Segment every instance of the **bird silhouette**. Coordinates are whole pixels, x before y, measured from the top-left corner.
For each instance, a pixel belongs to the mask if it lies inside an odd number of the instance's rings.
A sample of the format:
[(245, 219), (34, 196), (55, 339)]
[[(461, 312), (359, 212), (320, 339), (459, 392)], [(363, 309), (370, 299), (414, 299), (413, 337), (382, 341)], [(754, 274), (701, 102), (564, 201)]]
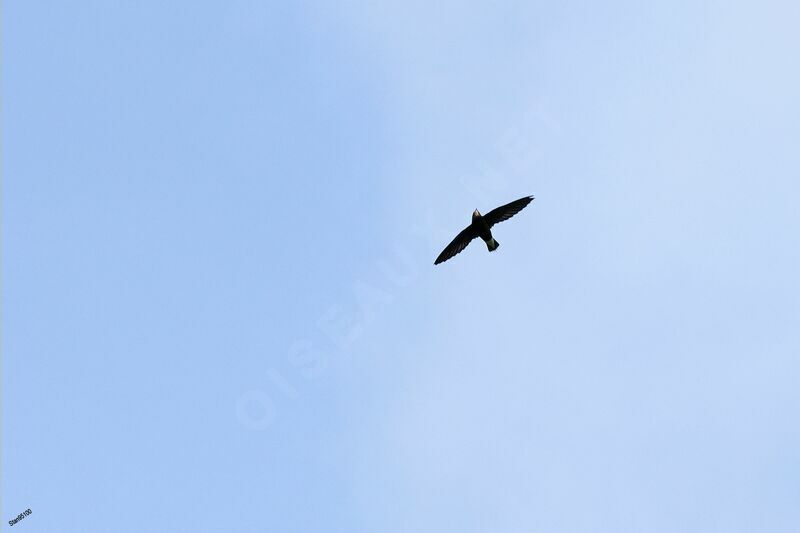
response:
[(435, 265), (444, 262), (464, 250), (473, 239), (480, 237), (486, 242), (489, 252), (496, 250), (500, 244), (492, 237), (491, 227), (498, 223), (509, 219), (526, 207), (535, 198), (531, 196), (526, 196), (490, 211), (485, 215), (481, 215), (477, 209), (473, 212), (471, 224), (463, 230), (447, 245), (434, 262)]

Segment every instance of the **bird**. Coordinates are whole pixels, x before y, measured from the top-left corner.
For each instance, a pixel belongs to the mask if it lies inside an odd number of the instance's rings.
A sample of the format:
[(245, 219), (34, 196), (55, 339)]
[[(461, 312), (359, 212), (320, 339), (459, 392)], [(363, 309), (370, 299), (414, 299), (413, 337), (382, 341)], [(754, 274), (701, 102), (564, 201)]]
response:
[(464, 250), (473, 239), (479, 237), (485, 241), (489, 252), (495, 251), (499, 247), (499, 243), (492, 237), (491, 227), (498, 223), (509, 219), (519, 212), (534, 200), (534, 196), (527, 196), (499, 207), (483, 215), (476, 209), (472, 214), (472, 223), (459, 233), (444, 249), (435, 260), (434, 265), (444, 262)]

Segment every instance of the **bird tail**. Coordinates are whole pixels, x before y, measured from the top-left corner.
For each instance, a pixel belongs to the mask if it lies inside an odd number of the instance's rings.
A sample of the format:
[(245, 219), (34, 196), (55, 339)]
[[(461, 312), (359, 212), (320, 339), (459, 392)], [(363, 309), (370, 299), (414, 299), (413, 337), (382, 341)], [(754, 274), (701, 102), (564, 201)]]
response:
[(487, 246), (489, 251), (491, 252), (495, 250), (499, 247), (499, 243), (493, 238), (491, 240), (487, 242)]

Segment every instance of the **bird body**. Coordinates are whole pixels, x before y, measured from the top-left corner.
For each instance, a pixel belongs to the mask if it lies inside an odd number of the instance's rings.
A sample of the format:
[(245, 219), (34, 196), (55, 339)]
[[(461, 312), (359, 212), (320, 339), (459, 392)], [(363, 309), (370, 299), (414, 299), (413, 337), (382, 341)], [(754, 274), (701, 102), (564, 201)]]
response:
[(492, 236), (491, 229), (495, 224), (509, 219), (528, 205), (535, 197), (527, 196), (499, 207), (491, 211), (484, 216), (477, 209), (473, 212), (471, 224), (459, 233), (456, 237), (441, 253), (436, 259), (434, 264), (438, 264), (451, 258), (462, 251), (473, 239), (480, 237), (487, 245), (488, 250), (492, 252), (498, 248), (499, 244)]
[(477, 209), (473, 213), (471, 227), (473, 227), (474, 231), (487, 245), (487, 247), (490, 252), (496, 250), (499, 245), (499, 243), (493, 238), (490, 227), (484, 218)]

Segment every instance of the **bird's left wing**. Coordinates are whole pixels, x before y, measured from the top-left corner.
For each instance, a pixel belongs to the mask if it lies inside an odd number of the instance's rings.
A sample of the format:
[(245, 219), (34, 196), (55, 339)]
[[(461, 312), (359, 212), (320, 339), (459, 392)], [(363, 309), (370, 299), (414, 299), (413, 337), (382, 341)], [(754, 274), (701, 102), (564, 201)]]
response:
[(445, 261), (451, 258), (462, 251), (474, 239), (478, 236), (472, 226), (469, 226), (461, 231), (453, 240), (440, 254), (435, 261), (435, 265)]
[(519, 199), (497, 208), (484, 215), (484, 219), (490, 227), (500, 222), (507, 220), (512, 217), (528, 205), (535, 198), (532, 196), (528, 196)]

